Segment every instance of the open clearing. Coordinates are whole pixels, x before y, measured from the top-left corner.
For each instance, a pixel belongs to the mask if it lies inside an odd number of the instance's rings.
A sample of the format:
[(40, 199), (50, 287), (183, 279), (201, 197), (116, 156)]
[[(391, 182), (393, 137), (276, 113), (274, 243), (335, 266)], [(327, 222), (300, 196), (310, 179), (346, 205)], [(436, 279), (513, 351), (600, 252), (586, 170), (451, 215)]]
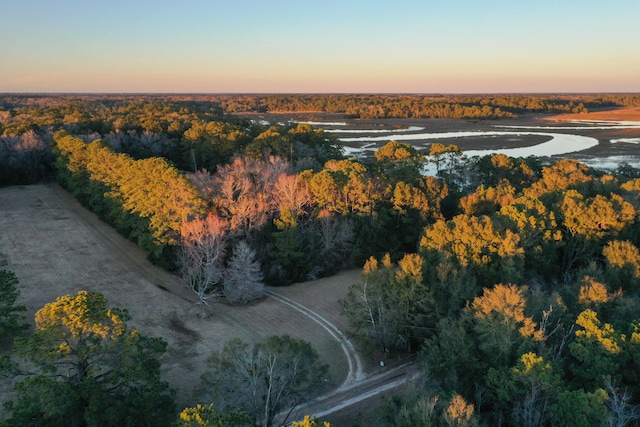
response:
[[(67, 192), (55, 184), (0, 188), (0, 267), (14, 271), (19, 278), (21, 295), (18, 303), (27, 306), (27, 319), (31, 324), (36, 311), (59, 296), (85, 290), (99, 292), (105, 295), (110, 306), (126, 308), (133, 319), (128, 323), (147, 335), (161, 337), (168, 342), (168, 350), (161, 360), (164, 378), (178, 391), (177, 407), (195, 404), (190, 391), (199, 383), (206, 359), (214, 350), (220, 350), (228, 339), (235, 337), (251, 342), (270, 335), (285, 334), (309, 341), (330, 366), (334, 385), (339, 386), (347, 375), (347, 362), (339, 343), (323, 328), (300, 312), (272, 298), (244, 307), (232, 307), (218, 303), (210, 308), (211, 317), (204, 319), (199, 317), (200, 310), (191, 294), (180, 282), (179, 278), (151, 265), (137, 246), (123, 238), (83, 207)], [(329, 318), (342, 328), (345, 324), (336, 301), (344, 296), (350, 284), (359, 277), (359, 272), (352, 271), (315, 283), (320, 287), (326, 287), (324, 292), (300, 293), (299, 287), (292, 287), (287, 296)], [(0, 385), (0, 395), (7, 396), (11, 385)], [(314, 282), (304, 284), (305, 289), (315, 289)], [(274, 288), (279, 292), (284, 288)]]

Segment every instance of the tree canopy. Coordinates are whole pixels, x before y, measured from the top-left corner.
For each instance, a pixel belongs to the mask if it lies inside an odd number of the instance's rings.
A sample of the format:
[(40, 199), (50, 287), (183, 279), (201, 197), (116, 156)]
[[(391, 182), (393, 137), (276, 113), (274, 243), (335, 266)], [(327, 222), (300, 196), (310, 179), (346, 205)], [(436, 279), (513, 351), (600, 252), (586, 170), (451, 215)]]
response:
[(125, 324), (129, 318), (125, 310), (108, 309), (106, 300), (101, 294), (81, 291), (77, 294), (64, 296), (38, 310), (35, 316), (35, 332), (29, 337), (16, 339), (15, 352), (21, 358), (17, 374), (25, 377), (14, 385), (18, 397), (9, 407), (13, 413), (6, 425), (75, 426), (124, 425), (128, 426), (149, 425), (169, 425), (173, 410), (173, 394), (161, 379), (159, 358), (166, 350), (166, 344), (162, 339), (146, 337)]
[(223, 411), (238, 409), (252, 416), (260, 426), (270, 427), (281, 410), (286, 413), (295, 406), (305, 401), (324, 387), (328, 367), (320, 362), (318, 355), (308, 342), (285, 336), (269, 336), (252, 346), (238, 339), (233, 339), (226, 344), (222, 351), (213, 353), (207, 363), (207, 369), (202, 376), (202, 381), (197, 393), (200, 399), (211, 401)]
[[(367, 160), (346, 159), (332, 134), (302, 123), (267, 123), (224, 113), (303, 111), (333, 112), (361, 118), (414, 117), (508, 118), (524, 112), (578, 112), (593, 108), (640, 104), (638, 95), (488, 95), (470, 96), (368, 95), (70, 96), (2, 95), (0, 103), (0, 185), (39, 181), (53, 174), (81, 202), (147, 251), (150, 259), (168, 269), (179, 269), (188, 286), (202, 301), (220, 294), (239, 304), (260, 299), (263, 284), (282, 285), (331, 274), (344, 267), (364, 267), (362, 280), (354, 285), (342, 303), (353, 333), (366, 350), (418, 354), (436, 390), (420, 390), (390, 405), (395, 410), (383, 417), (391, 425), (427, 424), (596, 425), (632, 422), (640, 412), (639, 370), (640, 226), (640, 171), (624, 163), (612, 173), (594, 169), (576, 160), (522, 159), (499, 154), (469, 159), (457, 145), (430, 144), (428, 157), (411, 145), (390, 141)], [(143, 391), (164, 402), (171, 396), (155, 375), (155, 358), (163, 352), (162, 344), (126, 328), (126, 313), (107, 309), (98, 296), (78, 294), (44, 308), (34, 336), (17, 341), (15, 348), (41, 371), (17, 384), (16, 422), (34, 415), (54, 426), (73, 412), (97, 424), (120, 416), (105, 409)], [(230, 391), (215, 407), (197, 407), (186, 414), (192, 422), (199, 416), (220, 422), (219, 414), (230, 401), (267, 423), (278, 410), (264, 384), (282, 388), (281, 377), (226, 378), (225, 374), (252, 365), (263, 369), (278, 351), (312, 353), (297, 341), (280, 337), (254, 345), (234, 341), (211, 360), (229, 369), (216, 375), (240, 391), (247, 382), (262, 396), (251, 401)], [(14, 275), (1, 273), (0, 332), (15, 334), (21, 308), (15, 306)], [(133, 410), (161, 411), (144, 398), (131, 399)], [(436, 164), (435, 176), (422, 176), (427, 160)], [(277, 358), (285, 370), (291, 369), (291, 359)], [(207, 393), (222, 385), (208, 378)], [(137, 418), (124, 409), (125, 425)], [(115, 378), (133, 378), (133, 387)], [(87, 312), (96, 319), (79, 322)], [(144, 370), (152, 386), (139, 378)]]

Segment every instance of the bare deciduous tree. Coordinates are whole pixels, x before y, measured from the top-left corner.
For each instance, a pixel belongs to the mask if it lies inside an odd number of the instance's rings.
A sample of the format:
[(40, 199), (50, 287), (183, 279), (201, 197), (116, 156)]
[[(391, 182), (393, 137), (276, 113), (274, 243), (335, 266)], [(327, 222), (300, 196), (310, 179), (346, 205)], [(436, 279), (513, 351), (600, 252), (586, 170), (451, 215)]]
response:
[[(213, 400), (215, 407), (222, 411), (230, 409), (239, 409), (253, 416), (259, 426), (270, 427), (280, 411), (289, 411), (302, 402), (310, 398), (313, 394), (321, 391), (324, 385), (328, 367), (320, 362), (318, 354), (309, 343), (285, 335), (269, 337), (251, 347), (237, 338), (228, 342), (222, 351), (213, 353), (207, 362), (208, 369), (202, 376), (202, 381), (198, 391), (201, 397)], [(286, 420), (277, 425), (286, 425)]]
[(317, 220), (314, 224), (315, 225), (320, 245), (320, 251), (323, 258), (327, 260), (332, 264), (336, 263), (340, 264), (345, 262), (348, 254), (352, 247), (354, 235), (353, 224), (349, 221), (333, 216), (326, 216)]
[(302, 212), (305, 206), (309, 204), (311, 200), (309, 190), (299, 174), (293, 175), (284, 174), (279, 175), (275, 183), (274, 189), (275, 195), (275, 200), (278, 210), (288, 209), (294, 216), (299, 216)]
[(46, 163), (50, 162), (52, 157), (48, 139), (50, 138), (48, 134), (41, 135), (32, 130), (29, 130), (21, 135), (0, 136), (0, 168), (8, 168), (21, 172), (29, 182), (34, 182), (43, 177), (45, 172), (44, 169)]
[(210, 172), (205, 169), (201, 169), (193, 173), (188, 173), (187, 177), (191, 182), (198, 190), (204, 199), (209, 201), (213, 199), (216, 192), (214, 176)]
[(202, 309), (203, 317), (206, 313), (205, 308), (208, 299), (222, 296), (220, 290), (224, 269), (223, 263), (226, 250), (227, 231), (228, 227), (224, 220), (210, 213), (205, 219), (198, 219), (185, 223), (181, 230), (181, 251), (179, 260), (180, 270), (188, 288), (198, 296)]
[(279, 176), (289, 169), (288, 163), (276, 157), (271, 157), (268, 162), (264, 162), (249, 158), (236, 158), (231, 165), (220, 167), (214, 178), (215, 182), (215, 195), (214, 202), (221, 216), (229, 219), (231, 230), (235, 235), (243, 237), (250, 237), (250, 233), (265, 224), (272, 216), (275, 210), (274, 192), (273, 188)]
[(632, 395), (625, 390), (622, 391), (616, 387), (610, 377), (605, 377), (605, 386), (609, 394), (609, 398), (607, 402), (607, 407), (609, 408), (609, 412), (607, 416), (607, 426), (614, 427), (623, 427), (629, 425), (637, 425), (632, 423), (640, 420), (640, 406), (631, 404)]

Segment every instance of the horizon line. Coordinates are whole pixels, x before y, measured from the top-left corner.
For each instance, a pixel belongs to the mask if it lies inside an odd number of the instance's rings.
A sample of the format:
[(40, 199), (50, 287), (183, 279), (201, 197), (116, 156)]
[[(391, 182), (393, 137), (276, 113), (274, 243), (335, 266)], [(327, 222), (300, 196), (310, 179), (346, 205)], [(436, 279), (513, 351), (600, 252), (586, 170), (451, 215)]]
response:
[(11, 95), (69, 95), (76, 96), (99, 95), (131, 96), (136, 95), (171, 96), (181, 95), (198, 96), (263, 96), (286, 95), (309, 95), (320, 96), (343, 95), (368, 95), (393, 96), (457, 96), (508, 95), (640, 95), (640, 91), (549, 91), (497, 92), (140, 92), (80, 91), (76, 92), (56, 91), (0, 91), (0, 96)]

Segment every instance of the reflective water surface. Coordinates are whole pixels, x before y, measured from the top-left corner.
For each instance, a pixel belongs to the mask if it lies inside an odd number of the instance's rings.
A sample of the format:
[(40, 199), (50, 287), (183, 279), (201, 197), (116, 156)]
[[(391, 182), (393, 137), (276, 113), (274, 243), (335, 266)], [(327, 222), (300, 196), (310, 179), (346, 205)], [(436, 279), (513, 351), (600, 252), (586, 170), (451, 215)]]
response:
[[(470, 157), (501, 153), (513, 157), (525, 157), (529, 156), (546, 157), (550, 156), (573, 157), (593, 167), (612, 169), (625, 162), (636, 168), (640, 168), (640, 137), (619, 138), (615, 136), (616, 132), (627, 130), (640, 129), (640, 122), (620, 121), (575, 121), (541, 125), (521, 124), (498, 124), (490, 126), (496, 130), (471, 130), (436, 132), (425, 132), (425, 127), (415, 126), (384, 128), (364, 128), (348, 122), (328, 122), (316, 121), (305, 122), (335, 135), (344, 145), (345, 155), (356, 157), (370, 155), (388, 141), (408, 142), (420, 150), (426, 151), (433, 142), (458, 145), (468, 140), (477, 140), (481, 138), (496, 138), (496, 149), (464, 149), (464, 154)], [(638, 145), (625, 155), (618, 155), (612, 151), (611, 155), (580, 155), (584, 151), (598, 146), (604, 142), (608, 144), (625, 145)], [(526, 147), (521, 141), (527, 136), (536, 136), (543, 141)], [(604, 131), (611, 131), (611, 137), (607, 137)], [(596, 132), (597, 136), (585, 135)]]

